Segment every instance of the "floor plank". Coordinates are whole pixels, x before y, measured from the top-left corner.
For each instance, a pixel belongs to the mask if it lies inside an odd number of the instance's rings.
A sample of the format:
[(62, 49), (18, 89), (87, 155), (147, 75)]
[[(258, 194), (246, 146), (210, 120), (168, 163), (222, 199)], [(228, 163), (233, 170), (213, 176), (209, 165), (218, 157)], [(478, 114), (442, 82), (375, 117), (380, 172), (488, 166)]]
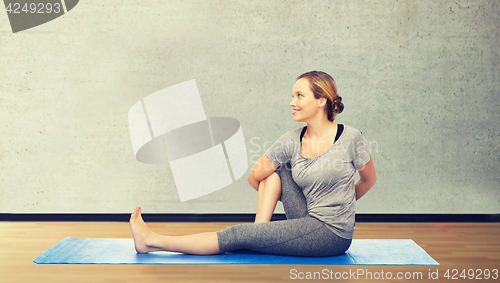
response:
[[(0, 282), (10, 283), (29, 282), (69, 282), (73, 283), (78, 282), (273, 282), (302, 280), (292, 279), (302, 271), (304, 275), (316, 273), (316, 279), (322, 281), (331, 281), (336, 279), (327, 278), (325, 274), (351, 274), (349, 279), (341, 281), (374, 282), (428, 281), (431, 272), (438, 273), (438, 280), (431, 280), (436, 282), (499, 282), (500, 278), (484, 280), (484, 270), (482, 280), (459, 278), (460, 272), (472, 269), (476, 275), (478, 270), (493, 269), (500, 270), (500, 223), (357, 223), (354, 238), (363, 239), (412, 239), (442, 265), (438, 266), (315, 266), (293, 265), (36, 265), (33, 260), (52, 246), (68, 236), (79, 238), (131, 238), (129, 223), (106, 222), (0, 222)], [(149, 228), (158, 233), (169, 235), (181, 235), (222, 230), (237, 223), (148, 223)], [(413, 280), (381, 279), (382, 273), (386, 277), (389, 271), (393, 277), (397, 275), (416, 276), (421, 275), (423, 280)], [(457, 281), (443, 277), (448, 269), (453, 276), (453, 269), (457, 270)]]

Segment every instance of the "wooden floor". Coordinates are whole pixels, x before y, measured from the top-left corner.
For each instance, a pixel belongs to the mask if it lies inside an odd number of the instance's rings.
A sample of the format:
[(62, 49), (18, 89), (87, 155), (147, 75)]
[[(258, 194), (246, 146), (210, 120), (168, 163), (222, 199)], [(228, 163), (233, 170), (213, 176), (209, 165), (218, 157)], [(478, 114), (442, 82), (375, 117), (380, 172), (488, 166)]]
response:
[[(43, 282), (62, 282), (66, 283), (89, 282), (247, 282), (312, 281), (292, 279), (302, 271), (305, 277), (308, 272), (313, 275), (324, 270), (336, 272), (372, 272), (373, 277), (385, 275), (389, 272), (395, 277), (398, 273), (408, 276), (423, 276), (421, 280), (396, 280), (370, 279), (363, 276), (341, 281), (368, 282), (429, 282), (500, 282), (500, 278), (485, 280), (484, 270), (500, 269), (500, 223), (357, 223), (354, 239), (412, 239), (429, 253), (441, 265), (437, 266), (322, 266), (300, 265), (66, 265), (36, 265), (33, 260), (48, 249), (68, 236), (79, 238), (132, 238), (128, 223), (109, 222), (0, 222), (0, 283)], [(180, 235), (221, 230), (239, 223), (147, 223), (151, 229), (159, 234)], [(464, 279), (459, 276), (464, 269), (466, 275), (470, 268), (476, 277), (481, 270), (483, 279)], [(438, 274), (438, 280), (429, 280), (429, 271)], [(447, 269), (452, 277), (455, 272), (457, 280), (444, 278)], [(317, 278), (317, 281), (336, 281), (335, 279)]]

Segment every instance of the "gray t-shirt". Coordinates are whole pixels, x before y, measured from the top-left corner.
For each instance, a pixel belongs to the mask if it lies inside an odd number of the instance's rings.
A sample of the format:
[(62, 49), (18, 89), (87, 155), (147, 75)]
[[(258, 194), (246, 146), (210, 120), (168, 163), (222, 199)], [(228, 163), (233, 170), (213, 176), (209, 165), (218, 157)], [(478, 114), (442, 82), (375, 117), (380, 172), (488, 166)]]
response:
[(282, 136), (267, 150), (266, 154), (273, 163), (278, 166), (283, 166), (287, 163), (291, 164), (293, 179), (302, 190), (306, 199), (308, 214), (325, 223), (327, 227), (340, 237), (348, 239), (352, 239), (355, 223), (355, 205), (356, 199), (354, 181), (356, 168), (366, 164), (370, 159), (370, 154), (368, 144), (360, 131), (352, 127), (345, 125), (341, 135), (335, 143), (323, 153), (315, 157), (305, 158), (300, 152), (301, 147), (300, 138), (302, 127), (288, 132)]

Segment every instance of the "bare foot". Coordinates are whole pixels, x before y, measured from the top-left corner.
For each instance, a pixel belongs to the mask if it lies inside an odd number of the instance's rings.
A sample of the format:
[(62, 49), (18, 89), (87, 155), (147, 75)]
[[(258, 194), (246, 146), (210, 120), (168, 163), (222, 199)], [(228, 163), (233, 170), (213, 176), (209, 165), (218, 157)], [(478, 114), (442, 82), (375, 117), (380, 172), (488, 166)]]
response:
[(141, 206), (136, 206), (131, 216), (130, 221), (130, 225), (134, 240), (136, 252), (139, 253), (146, 253), (159, 250), (148, 245), (157, 234), (151, 231), (147, 226), (143, 220), (141, 214)]

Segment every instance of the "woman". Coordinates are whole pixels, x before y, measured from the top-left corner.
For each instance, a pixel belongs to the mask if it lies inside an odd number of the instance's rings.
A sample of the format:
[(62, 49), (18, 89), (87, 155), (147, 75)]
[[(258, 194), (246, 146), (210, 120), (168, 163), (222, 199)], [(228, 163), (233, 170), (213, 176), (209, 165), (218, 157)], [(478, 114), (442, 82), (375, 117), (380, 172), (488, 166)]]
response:
[[(140, 212), (140, 206), (135, 206), (130, 222), (136, 250), (139, 254), (155, 251), (169, 251), (203, 255), (216, 254), (243, 249), (272, 254), (303, 256), (332, 256), (344, 253), (350, 246), (354, 229), (355, 201), (364, 195), (376, 182), (376, 175), (372, 159), (365, 140), (360, 131), (347, 125), (337, 124), (333, 122), (336, 115), (342, 112), (344, 107), (332, 77), (324, 72), (313, 71), (300, 75), (292, 90), (293, 98), (290, 105), (293, 109), (293, 120), (299, 122), (306, 122), (307, 126), (293, 130), (283, 135), (254, 165), (248, 177), (249, 184), (258, 191), (258, 203), (255, 223), (236, 225), (221, 231), (181, 236), (164, 236), (152, 232), (143, 221)], [(278, 200), (282, 201), (287, 220), (269, 222)], [(355, 171), (359, 173), (360, 179), (354, 184)]]

